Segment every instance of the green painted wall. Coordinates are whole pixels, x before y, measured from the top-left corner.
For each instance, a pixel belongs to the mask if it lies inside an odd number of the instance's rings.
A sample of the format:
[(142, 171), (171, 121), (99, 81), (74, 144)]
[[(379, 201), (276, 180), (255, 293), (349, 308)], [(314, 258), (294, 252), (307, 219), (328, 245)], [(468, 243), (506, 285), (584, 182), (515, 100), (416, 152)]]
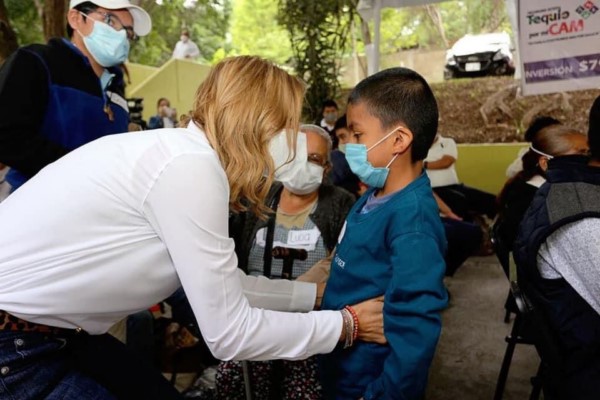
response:
[(516, 157), (521, 148), (528, 146), (528, 143), (512, 143), (508, 144), (458, 144), (458, 159), (456, 163), (456, 168), (459, 179), (465, 184), (497, 195), (507, 180), (506, 173), (506, 169)]
[(131, 82), (129, 82), (126, 88), (127, 97), (132, 97), (128, 94), (134, 90), (143, 82), (149, 77), (155, 73), (160, 68), (133, 63), (127, 63), (127, 69), (128, 69)]
[(171, 102), (171, 106), (177, 108), (178, 116), (191, 110), (193, 103), (196, 91), (202, 81), (206, 78), (211, 67), (191, 61), (171, 59), (161, 67), (152, 71), (146, 70), (142, 68), (131, 68), (130, 72), (135, 69), (135, 78), (139, 80), (134, 82), (134, 74), (132, 73), (132, 82), (127, 93), (127, 97), (137, 97), (144, 98), (144, 109), (143, 116), (146, 121), (153, 115), (156, 114), (156, 104), (159, 98), (164, 97), (168, 98)]

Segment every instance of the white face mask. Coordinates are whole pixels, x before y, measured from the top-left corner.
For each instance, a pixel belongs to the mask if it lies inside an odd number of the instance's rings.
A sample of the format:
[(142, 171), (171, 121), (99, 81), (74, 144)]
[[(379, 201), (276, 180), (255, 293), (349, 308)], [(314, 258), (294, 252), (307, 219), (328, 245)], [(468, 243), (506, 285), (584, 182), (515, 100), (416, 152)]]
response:
[(539, 155), (543, 156), (549, 160), (553, 159), (555, 157), (553, 156), (548, 154), (534, 148), (533, 145), (530, 145), (530, 150)]
[(307, 170), (299, 172), (285, 180), (281, 181), (286, 189), (292, 193), (298, 195), (304, 195), (312, 193), (318, 189), (322, 182), (324, 171), (323, 167), (307, 161), (306, 166)]
[(306, 134), (299, 132), (297, 137), (295, 153), (295, 157), (291, 159), (294, 154), (292, 150), (288, 147), (286, 131), (282, 131), (271, 139), (269, 146), (269, 151), (273, 160), (275, 169), (274, 174), (275, 180), (282, 182), (290, 182), (296, 175), (308, 173), (307, 160), (308, 158)]

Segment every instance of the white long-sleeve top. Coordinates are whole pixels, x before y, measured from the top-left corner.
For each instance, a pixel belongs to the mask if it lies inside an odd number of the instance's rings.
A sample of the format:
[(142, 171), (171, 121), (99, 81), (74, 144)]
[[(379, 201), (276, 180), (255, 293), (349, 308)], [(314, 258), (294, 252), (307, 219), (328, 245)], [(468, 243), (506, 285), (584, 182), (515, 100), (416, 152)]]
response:
[(332, 311), (287, 313), (254, 308), (249, 303), (249, 298), (258, 306), (272, 308), (274, 303), (280, 303), (279, 309), (305, 311), (311, 309), (315, 298), (315, 285), (298, 282), (275, 282), (245, 276), (238, 271), (233, 241), (228, 237), (229, 185), (222, 166), (202, 131), (190, 123), (187, 129), (167, 129), (108, 136), (81, 147), (44, 169), (0, 205), (0, 308), (28, 321), (68, 328), (80, 327), (93, 334), (105, 332), (114, 323), (127, 315), (148, 307), (167, 297), (181, 285), (185, 290), (205, 340), (216, 357), (222, 359), (296, 359), (331, 351), (337, 343), (342, 327), (341, 313)]

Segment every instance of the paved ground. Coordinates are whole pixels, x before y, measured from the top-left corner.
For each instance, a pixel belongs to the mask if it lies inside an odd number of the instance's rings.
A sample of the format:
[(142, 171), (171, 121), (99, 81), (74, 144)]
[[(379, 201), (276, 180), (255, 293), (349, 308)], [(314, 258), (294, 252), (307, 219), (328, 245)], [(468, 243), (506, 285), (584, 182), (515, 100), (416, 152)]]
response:
[[(508, 291), (508, 282), (495, 256), (489, 257), (474, 257), (468, 260), (454, 276), (446, 280), (451, 296), (450, 306), (443, 314), (443, 331), (431, 371), (427, 396), (427, 400), (485, 400), (493, 398), (497, 378), (506, 346), (504, 338), (513, 325), (503, 323), (504, 311), (503, 305)], [(517, 400), (528, 399), (531, 388), (529, 378), (535, 374), (540, 360), (532, 346), (517, 345), (513, 359), (504, 395), (504, 400)]]

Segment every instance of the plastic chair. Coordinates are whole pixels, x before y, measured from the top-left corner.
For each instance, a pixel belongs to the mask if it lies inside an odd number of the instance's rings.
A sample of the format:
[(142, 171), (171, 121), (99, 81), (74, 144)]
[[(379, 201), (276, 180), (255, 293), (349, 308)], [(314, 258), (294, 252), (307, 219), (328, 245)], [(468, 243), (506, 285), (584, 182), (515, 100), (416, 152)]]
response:
[[(492, 245), (495, 253), (509, 281), (516, 280), (516, 276), (511, 278), (510, 273), (510, 259), (511, 249), (504, 241), (500, 232), (500, 227), (501, 223), (498, 219), (495, 224), (491, 227), (490, 234)], [(518, 314), (518, 309), (516, 305), (512, 294), (510, 288), (509, 288), (504, 307), (506, 311), (504, 319), (505, 324), (510, 322), (511, 314)]]
[[(500, 228), (500, 223), (496, 222), (491, 229), (491, 239), (497, 257), (510, 283), (508, 294), (504, 306), (506, 311), (504, 322), (509, 324), (511, 313), (516, 314), (510, 334), (505, 337), (507, 345), (498, 378), (495, 391), (494, 400), (500, 400), (502, 399), (514, 351), (517, 344), (522, 344), (533, 345), (534, 343), (531, 333), (531, 325), (528, 320), (529, 312), (530, 309), (515, 281), (516, 277), (516, 273), (510, 271), (515, 269), (511, 267), (512, 255), (509, 247), (502, 239), (502, 235), (499, 234)], [(539, 398), (539, 376), (540, 370), (532, 380), (533, 388), (530, 399), (535, 399)], [(515, 294), (520, 296), (518, 302)]]
[(563, 352), (558, 339), (557, 334), (544, 313), (535, 303), (535, 293), (528, 293), (528, 286), (526, 281), (520, 276), (521, 287), (515, 282), (511, 282), (511, 288), (521, 315), (526, 319), (531, 328), (529, 332), (529, 336), (532, 340), (539, 356), (541, 360), (537, 375), (535, 378), (534, 385), (530, 399), (538, 399), (541, 391), (543, 390), (545, 400), (555, 400), (565, 397), (559, 394), (561, 391), (561, 383), (563, 375)]
[[(498, 378), (495, 391), (494, 400), (500, 400), (502, 399), (514, 351), (517, 344), (524, 344), (533, 345), (535, 344), (532, 332), (535, 328), (531, 315), (532, 307), (519, 288), (516, 282), (511, 283), (511, 293), (517, 307), (517, 311), (510, 334), (506, 336), (505, 340), (507, 345)], [(536, 376), (531, 379), (533, 387), (529, 400), (535, 400), (539, 398), (541, 387), (541, 380), (542, 364), (540, 363)]]

